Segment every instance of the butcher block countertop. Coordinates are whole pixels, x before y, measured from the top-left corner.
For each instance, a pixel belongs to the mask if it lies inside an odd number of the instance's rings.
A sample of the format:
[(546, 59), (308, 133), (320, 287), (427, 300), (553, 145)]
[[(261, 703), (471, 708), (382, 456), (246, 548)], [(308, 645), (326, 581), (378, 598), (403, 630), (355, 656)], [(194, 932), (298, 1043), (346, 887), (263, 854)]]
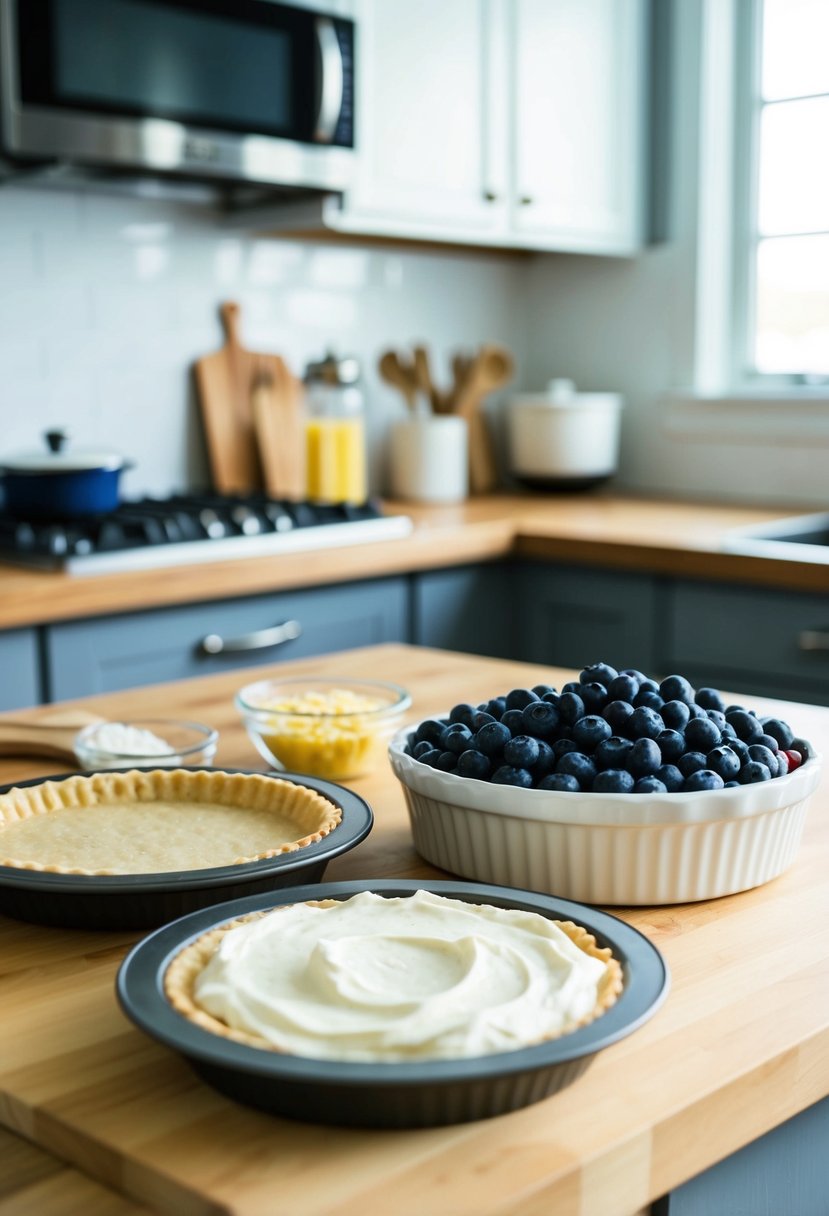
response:
[[(184, 1216), (363, 1216), (376, 1212), (444, 1216), (633, 1216), (655, 1199), (829, 1094), (829, 786), (826, 779), (811, 801), (799, 857), (783, 876), (755, 890), (701, 904), (612, 910), (639, 929), (663, 952), (673, 976), (669, 997), (649, 1023), (600, 1054), (576, 1083), (551, 1098), (502, 1117), (445, 1128), (391, 1132), (328, 1128), (279, 1119), (233, 1104), (200, 1081), (181, 1059), (141, 1033), (121, 1014), (114, 995), (115, 973), (137, 933), (58, 930), (0, 918), (0, 1124), (0, 1211), (20, 1216), (157, 1211)], [(303, 663), (303, 672), (394, 678), (412, 691), (411, 721), (543, 679), (559, 685), (573, 674), (530, 665), (394, 645), (354, 651)], [(83, 706), (107, 716), (178, 715), (211, 723), (222, 731), (216, 764), (257, 768), (259, 759), (237, 722), (231, 699), (240, 677), (234, 673), (89, 699)], [(374, 807), (376, 827), (355, 850), (330, 864), (325, 880), (443, 876), (414, 853), (403, 796), (388, 766), (352, 784)], [(742, 699), (750, 705), (769, 704), (823, 752), (828, 745), (829, 709)], [(1, 759), (0, 782), (44, 775), (47, 762)], [(278, 667), (284, 677), (298, 664)], [(55, 709), (29, 711), (34, 719)]]
[(433, 569), (517, 555), (535, 559), (747, 583), (821, 593), (829, 590), (829, 565), (736, 555), (722, 551), (722, 537), (731, 530), (808, 512), (802, 510), (717, 505), (619, 497), (605, 494), (558, 496), (519, 494), (471, 499), (459, 505), (426, 507), (400, 503), (386, 504), (389, 513), (409, 514), (415, 524), (410, 537), (318, 550), (141, 571), (81, 576), (30, 570), (0, 563), (0, 630), (185, 603), (214, 600)]

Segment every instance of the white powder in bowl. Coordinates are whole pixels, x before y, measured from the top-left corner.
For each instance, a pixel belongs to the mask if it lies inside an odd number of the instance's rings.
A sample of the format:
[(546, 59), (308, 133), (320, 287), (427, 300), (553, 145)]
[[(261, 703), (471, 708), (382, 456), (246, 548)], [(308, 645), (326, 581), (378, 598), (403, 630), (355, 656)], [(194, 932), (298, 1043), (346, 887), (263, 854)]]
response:
[(105, 722), (84, 740), (84, 746), (95, 751), (123, 757), (130, 756), (138, 757), (169, 754), (173, 749), (168, 742), (145, 729), (118, 722)]

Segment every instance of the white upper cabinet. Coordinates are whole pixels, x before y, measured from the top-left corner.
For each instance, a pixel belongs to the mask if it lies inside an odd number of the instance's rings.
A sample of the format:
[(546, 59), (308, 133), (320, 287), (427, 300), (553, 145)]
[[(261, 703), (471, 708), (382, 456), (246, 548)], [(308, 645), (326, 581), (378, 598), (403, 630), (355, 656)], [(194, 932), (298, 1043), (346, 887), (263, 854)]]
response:
[(601, 252), (629, 252), (641, 245), (643, 180), (644, 98), (644, 14), (639, 0), (515, 0), (510, 6), (514, 109), (513, 142), (514, 183), (512, 224), (517, 234), (540, 238), (541, 245)]
[(630, 254), (642, 246), (645, 161), (646, 0), (359, 0), (356, 58), (359, 86), (355, 113), (359, 167), (355, 186), (344, 196), (325, 199), (323, 221), (337, 231), (514, 248)]

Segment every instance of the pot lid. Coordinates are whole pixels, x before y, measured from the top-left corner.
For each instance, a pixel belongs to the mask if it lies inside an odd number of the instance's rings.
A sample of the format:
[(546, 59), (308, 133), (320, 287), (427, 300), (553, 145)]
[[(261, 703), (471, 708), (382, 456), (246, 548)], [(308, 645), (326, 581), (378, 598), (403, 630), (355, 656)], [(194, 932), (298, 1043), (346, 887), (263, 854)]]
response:
[(622, 406), (622, 398), (618, 393), (604, 392), (577, 392), (574, 382), (568, 379), (552, 379), (548, 384), (545, 391), (534, 393), (517, 394), (512, 397), (511, 404), (534, 408), (539, 410), (572, 409), (582, 409), (589, 406), (594, 408), (616, 410)]
[(0, 470), (6, 472), (40, 474), (91, 471), (113, 471), (127, 467), (125, 459), (118, 453), (93, 450), (67, 451), (69, 436), (66, 431), (57, 429), (44, 432), (46, 450), (23, 452), (0, 460)]

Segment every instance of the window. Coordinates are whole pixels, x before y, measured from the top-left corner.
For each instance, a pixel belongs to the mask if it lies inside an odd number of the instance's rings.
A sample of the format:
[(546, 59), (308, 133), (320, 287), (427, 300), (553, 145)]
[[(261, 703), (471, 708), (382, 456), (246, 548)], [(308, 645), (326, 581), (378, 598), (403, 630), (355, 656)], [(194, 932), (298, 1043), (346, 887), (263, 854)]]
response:
[(742, 112), (738, 115), (736, 149), (738, 170), (736, 255), (738, 327), (742, 330), (742, 368), (736, 371), (743, 381), (804, 384), (829, 382), (829, 0), (753, 0), (744, 7), (750, 23), (738, 36), (738, 55), (742, 68)]

